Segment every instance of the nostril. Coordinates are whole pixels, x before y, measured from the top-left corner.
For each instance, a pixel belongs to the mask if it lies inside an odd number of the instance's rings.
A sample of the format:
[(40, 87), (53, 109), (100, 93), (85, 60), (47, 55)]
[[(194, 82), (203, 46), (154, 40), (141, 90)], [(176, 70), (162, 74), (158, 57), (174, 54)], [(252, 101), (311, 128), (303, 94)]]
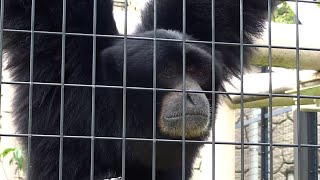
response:
[(188, 93), (187, 92), (186, 98), (187, 102), (189, 102), (191, 104), (195, 106), (196, 104), (194, 100), (190, 94)]

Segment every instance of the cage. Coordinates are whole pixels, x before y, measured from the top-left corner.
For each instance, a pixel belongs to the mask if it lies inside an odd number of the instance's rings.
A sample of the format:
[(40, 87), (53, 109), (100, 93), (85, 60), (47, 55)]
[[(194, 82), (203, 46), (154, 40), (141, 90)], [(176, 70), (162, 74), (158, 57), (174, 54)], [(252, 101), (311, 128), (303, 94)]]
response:
[[(280, 180), (303, 179), (319, 179), (318, 113), (319, 109), (320, 31), (320, 2), (312, 0), (295, 0), (283, 2), (268, 0), (197, 0), (176, 0), (156, 0), (150, 5), (147, 0), (1, 0), (0, 31), (1, 73), (1, 155), (2, 169), (0, 173), (1, 179), (126, 179), (181, 179), (185, 180), (212, 179), (270, 179)], [(193, 138), (192, 134), (200, 123), (190, 120), (190, 101), (195, 107), (200, 98), (207, 98), (203, 106), (207, 111), (204, 132), (198, 133), (199, 138)], [(158, 114), (164, 111), (171, 112), (175, 116), (181, 116), (180, 126), (159, 120)], [(196, 74), (200, 89), (189, 81), (189, 72)], [(172, 72), (180, 72), (179, 81), (166, 85), (177, 77), (165, 74)], [(110, 16), (110, 7), (105, 7), (112, 1), (114, 22), (102, 15)], [(204, 21), (196, 15), (188, 12), (203, 11), (206, 16)], [(173, 29), (163, 36), (157, 31), (159, 27)], [(178, 46), (180, 55), (167, 55)], [(109, 68), (104, 64), (120, 67), (120, 73)], [(150, 30), (148, 35), (135, 32), (145, 28)], [(189, 69), (191, 59), (200, 69)], [(119, 57), (115, 64), (107, 64), (115, 55)], [(176, 61), (180, 64), (179, 69), (162, 68), (162, 66), (176, 67)], [(197, 119), (201, 119), (204, 112), (197, 109)], [(137, 54), (148, 54), (148, 58), (135, 58)], [(224, 56), (231, 61), (219, 66)], [(142, 14), (147, 5), (149, 9), (147, 18)], [(158, 15), (169, 21), (177, 21), (167, 25)], [(163, 102), (165, 98), (167, 93), (174, 99)], [(266, 13), (264, 21), (254, 19)], [(107, 60), (101, 55), (106, 47)], [(114, 42), (118, 42), (115, 49), (109, 49)], [(237, 63), (236, 68), (230, 70), (231, 63)], [(178, 102), (181, 111), (171, 104)], [(250, 60), (250, 68), (246, 68), (246, 59)], [(210, 64), (200, 60), (211, 58)], [(204, 34), (210, 34), (209, 39), (203, 38)], [(251, 20), (256, 21), (254, 26), (250, 27)], [(149, 27), (140, 26), (148, 21)], [(222, 55), (218, 51), (231, 51)], [(210, 82), (206, 83), (201, 84), (207, 77)], [(173, 125), (176, 133), (170, 134)], [(165, 17), (175, 12), (177, 16)], [(254, 36), (257, 30), (262, 36)], [(136, 69), (134, 64), (142, 61)], [(152, 69), (141, 75), (148, 67)], [(228, 34), (232, 29), (236, 34)], [(164, 75), (167, 81), (161, 81)], [(143, 123), (138, 119), (147, 119)], [(197, 51), (196, 56), (190, 52)], [(164, 126), (170, 130), (160, 129)], [(203, 63), (197, 64), (194, 59)], [(115, 26), (117, 30), (108, 27)], [(264, 5), (262, 10), (259, 3)], [(139, 168), (146, 167), (146, 171)], [(115, 78), (110, 80), (104, 77)]]

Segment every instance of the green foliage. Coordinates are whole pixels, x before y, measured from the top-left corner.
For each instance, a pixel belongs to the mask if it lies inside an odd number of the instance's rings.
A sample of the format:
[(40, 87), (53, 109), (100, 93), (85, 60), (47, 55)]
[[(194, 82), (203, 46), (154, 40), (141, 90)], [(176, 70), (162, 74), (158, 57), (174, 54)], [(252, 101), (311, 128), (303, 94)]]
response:
[(277, 7), (274, 12), (273, 16), (272, 21), (281, 23), (292, 24), (294, 23), (295, 16), (293, 12), (290, 8), (288, 4), (285, 2), (284, 2), (277, 6)]
[[(317, 3), (317, 6), (320, 7), (320, 3)], [(317, 1), (320, 2), (320, 0)]]
[(23, 169), (24, 159), (23, 154), (21, 149), (15, 148), (6, 148), (8, 149), (4, 149), (0, 154), (0, 157), (3, 158), (7, 157), (10, 153), (12, 155), (10, 161), (9, 160), (9, 165), (12, 165), (14, 163), (17, 165), (19, 170), (22, 170)]

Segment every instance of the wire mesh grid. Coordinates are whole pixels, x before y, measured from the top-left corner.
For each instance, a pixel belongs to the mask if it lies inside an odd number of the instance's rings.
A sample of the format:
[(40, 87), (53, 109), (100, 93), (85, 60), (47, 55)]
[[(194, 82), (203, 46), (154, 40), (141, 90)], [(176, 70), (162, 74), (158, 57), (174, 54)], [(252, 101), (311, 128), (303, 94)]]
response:
[[(319, 96), (307, 95), (300, 95), (300, 76), (299, 71), (296, 71), (296, 94), (291, 94), (273, 93), (272, 76), (272, 50), (277, 48), (284, 49), (296, 49), (296, 69), (300, 70), (300, 50), (320, 51), (320, 48), (300, 48), (299, 41), (299, 21), (298, 14), (299, 10), (298, 2), (310, 3), (310, 1), (301, 1), (295, 0), (296, 6), (295, 12), (296, 32), (296, 46), (272, 46), (272, 38), (271, 25), (272, 13), (271, 11), (272, 7), (271, 0), (268, 0), (268, 45), (245, 44), (243, 37), (243, 0), (240, 0), (240, 39), (239, 43), (221, 42), (215, 42), (215, 35), (215, 0), (211, 2), (212, 10), (212, 41), (199, 41), (186, 39), (186, 0), (183, 0), (183, 40), (158, 38), (156, 33), (157, 23), (157, 3), (154, 3), (154, 34), (152, 38), (133, 36), (127, 34), (128, 14), (128, 0), (125, 0), (125, 6), (124, 35), (113, 35), (97, 34), (97, 0), (93, 1), (93, 20), (92, 34), (66, 32), (66, 28), (67, 0), (63, 0), (63, 10), (62, 27), (61, 32), (52, 32), (35, 30), (35, 12), (37, 0), (32, 0), (30, 30), (6, 29), (3, 26), (5, 8), (4, 3), (5, 0), (1, 0), (0, 35), (0, 41), (2, 42), (4, 32), (13, 32), (30, 33), (30, 76), (28, 82), (18, 81), (1, 81), (1, 85), (28, 85), (29, 89), (29, 111), (28, 134), (22, 134), (18, 133), (12, 134), (1, 133), (1, 137), (26, 137), (28, 140), (27, 153), (27, 161), (26, 170), (28, 179), (31, 179), (30, 173), (30, 160), (32, 156), (31, 146), (33, 137), (59, 138), (59, 179), (63, 179), (63, 146), (65, 138), (80, 139), (89, 139), (91, 143), (90, 150), (91, 154), (90, 163), (90, 179), (95, 179), (94, 169), (95, 141), (100, 139), (107, 140), (122, 140), (121, 148), (122, 158), (121, 160), (122, 168), (121, 178), (126, 179), (126, 146), (129, 141), (133, 141), (152, 142), (152, 179), (156, 180), (156, 162), (157, 142), (182, 142), (182, 148), (181, 160), (182, 168), (181, 178), (186, 180), (185, 171), (186, 158), (185, 149), (186, 143), (212, 144), (212, 179), (216, 179), (214, 175), (216, 170), (217, 165), (215, 164), (216, 150), (214, 145), (228, 145), (239, 146), (240, 152), (240, 179), (246, 179), (245, 175), (246, 163), (245, 146), (250, 146), (267, 147), (269, 156), (268, 171), (269, 176), (268, 179), (273, 179), (274, 162), (273, 147), (288, 148), (298, 148), (298, 161), (301, 160), (301, 149), (305, 147), (314, 148), (319, 148), (320, 145), (314, 144), (302, 143), (300, 133), (300, 102), (301, 98), (319, 99)], [(156, 113), (156, 106), (157, 92), (178, 92), (183, 94), (182, 106), (184, 119), (186, 115), (186, 105), (185, 94), (190, 93), (201, 93), (212, 94), (212, 107), (216, 105), (215, 95), (241, 95), (239, 118), (240, 124), (240, 140), (232, 142), (215, 140), (215, 133), (212, 133), (212, 140), (203, 141), (191, 140), (186, 139), (185, 134), (185, 119), (182, 124), (183, 128), (181, 140), (166, 139), (158, 139), (156, 133), (157, 120)], [(127, 61), (128, 39), (153, 41), (153, 46), (156, 47), (158, 41), (173, 42), (181, 42), (183, 45), (183, 84), (182, 89), (169, 89), (157, 87), (157, 62), (157, 47), (153, 49), (153, 74), (152, 72), (153, 83), (152, 87), (133, 87), (127, 86)], [(59, 134), (55, 135), (32, 133), (33, 103), (33, 89), (34, 85), (40, 85), (54, 87), (60, 87), (61, 97)], [(34, 81), (33, 75), (34, 55), (34, 44), (35, 34), (43, 34), (58, 35), (62, 37), (61, 46), (61, 61), (61, 79), (60, 83), (39, 82)], [(71, 135), (65, 135), (63, 130), (64, 128), (64, 106), (65, 96), (64, 92), (66, 87), (86, 87), (92, 89), (91, 100), (91, 136)], [(100, 137), (95, 135), (96, 88), (106, 88), (122, 90), (123, 95), (122, 110), (122, 137)], [(96, 84), (96, 66), (97, 38), (112, 38), (123, 39), (124, 43), (123, 62), (123, 82), (122, 86), (109, 86)], [(92, 81), (90, 85), (78, 83), (65, 83), (66, 42), (67, 36), (77, 36), (92, 37)], [(210, 44), (212, 53), (212, 91), (208, 91), (186, 90), (186, 43)], [(152, 92), (153, 105), (152, 109), (153, 113), (152, 122), (153, 126), (153, 130), (152, 138), (139, 138), (127, 137), (127, 120), (127, 105), (126, 98), (128, 90), (143, 90)], [(236, 46), (240, 48), (240, 63), (241, 68), (240, 75), (240, 92), (228, 92), (216, 90), (215, 84), (215, 45)], [(243, 78), (244, 74), (243, 53), (245, 47), (268, 48), (269, 93), (250, 93), (244, 92), (244, 83)], [(269, 101), (268, 109), (269, 131), (268, 142), (251, 142), (245, 140), (245, 117), (244, 96), (255, 96), (268, 97)], [(296, 130), (298, 135), (297, 143), (292, 143), (274, 142), (273, 125), (273, 104), (272, 97), (296, 98), (297, 126)], [(214, 108), (212, 108), (212, 132), (215, 132), (215, 123), (216, 113)], [(3, 50), (2, 43), (0, 43), (0, 53), (3, 54)], [(0, 66), (2, 68), (2, 55)]]

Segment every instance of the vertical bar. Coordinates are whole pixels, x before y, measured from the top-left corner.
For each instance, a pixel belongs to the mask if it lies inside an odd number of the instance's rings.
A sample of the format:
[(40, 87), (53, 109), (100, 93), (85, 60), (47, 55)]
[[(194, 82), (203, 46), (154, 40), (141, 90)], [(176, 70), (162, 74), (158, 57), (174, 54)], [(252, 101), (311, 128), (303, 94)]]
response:
[(27, 170), (27, 179), (31, 180), (31, 172), (30, 174), (31, 166), (31, 151), (32, 125), (32, 102), (33, 104), (32, 98), (33, 92), (32, 94), (33, 88), (33, 65), (34, 59), (33, 55), (34, 49), (34, 29), (35, 11), (35, 0), (32, 0), (31, 15), (31, 33), (30, 52), (30, 68), (29, 87), (29, 112), (28, 119), (29, 117), (28, 124), (28, 138), (27, 143), (28, 141), (28, 148), (27, 146), (28, 151)]
[[(295, 146), (294, 151), (294, 179), (299, 179), (299, 178), (301, 174), (299, 171), (299, 166), (300, 168), (298, 157), (298, 150)], [(292, 113), (293, 111), (294, 128), (293, 126), (294, 136), (294, 144), (297, 144), (298, 142), (298, 136), (299, 136), (297, 132), (298, 132), (298, 125), (297, 110), (293, 110)], [(301, 129), (301, 126), (300, 127)]]
[(61, 95), (60, 99), (61, 103), (60, 110), (60, 131), (59, 158), (59, 180), (62, 180), (63, 174), (63, 139), (64, 119), (64, 95), (65, 85), (64, 87), (65, 79), (65, 55), (66, 35), (66, 0), (63, 0), (63, 8), (62, 27), (62, 50), (61, 48), (62, 54), (61, 73)]
[(216, 111), (215, 107), (216, 101), (216, 96), (215, 89), (216, 91), (215, 80), (215, 0), (212, 0), (211, 8), (212, 12), (211, 11), (212, 21), (212, 62), (212, 106), (211, 104), (212, 110), (212, 180), (215, 180), (215, 127)]
[[(261, 150), (261, 180), (268, 180), (268, 161), (269, 157), (268, 152), (268, 146), (266, 145), (262, 145)], [(261, 143), (267, 143), (268, 141), (268, 118), (265, 117), (265, 116), (267, 113), (267, 108), (261, 108)]]
[(153, 134), (152, 159), (152, 180), (156, 180), (156, 128), (157, 124), (156, 119), (157, 119), (156, 114), (156, 92), (157, 84), (156, 86), (157, 69), (156, 71), (157, 63), (156, 53), (157, 53), (156, 47), (157, 43), (156, 38), (157, 20), (157, 1), (154, 1), (154, 18), (153, 16), (154, 22), (154, 34), (153, 45), (154, 49), (153, 56)]
[[(2, 75), (3, 59), (3, 43), (2, 45), (3, 41), (3, 27), (4, 11), (4, 0), (1, 0), (0, 19), (0, 112), (2, 112), (1, 109), (2, 109), (1, 104), (2, 88)], [(3, 115), (1, 114), (0, 114), (1, 117)]]
[(126, 80), (127, 74), (127, 13), (128, 7), (127, 9), (128, 4), (128, 0), (125, 0), (125, 9), (124, 34), (124, 54), (123, 73), (123, 125), (122, 144), (122, 178), (125, 179), (125, 166), (126, 156), (125, 158), (126, 152), (126, 106), (127, 84), (127, 78)]
[(243, 42), (244, 44), (243, 35), (243, 0), (240, 0), (240, 39), (240, 63), (241, 67), (240, 72), (241, 81), (240, 90), (241, 99), (240, 106), (241, 112), (240, 112), (241, 130), (241, 180), (243, 180), (245, 179), (244, 174), (244, 111), (243, 88), (243, 73), (244, 75), (243, 68), (244, 64), (243, 63)]
[(182, 132), (182, 180), (185, 180), (185, 168), (186, 170), (185, 163), (185, 141), (185, 110), (186, 104), (185, 100), (186, 92), (186, 84), (185, 80), (186, 72), (185, 73), (186, 67), (186, 0), (183, 0), (183, 83), (182, 87), (183, 95), (182, 99), (183, 101), (182, 110), (183, 115)]
[(1, 112), (0, 116), (2, 117), (2, 113), (1, 109), (3, 108), (1, 106), (2, 102), (1, 104), (2, 90), (2, 74), (3, 58), (3, 28), (4, 12), (4, 0), (1, 0), (0, 19), (0, 114)]
[[(299, 49), (299, 14), (298, 9), (299, 11), (298, 4), (298, 0), (295, 0), (296, 8), (295, 20), (296, 26), (296, 77), (297, 95), (297, 101), (296, 99), (297, 106), (297, 110), (296, 108), (297, 114), (297, 132), (298, 140), (297, 138), (298, 144), (298, 153), (297, 158), (298, 156), (298, 161), (301, 161), (301, 136), (300, 125), (301, 127), (300, 108), (300, 78), (299, 74), (300, 68)], [(300, 169), (302, 168), (298, 163), (298, 172), (296, 173), (300, 174)]]
[[(3, 108), (1, 106), (2, 102), (1, 104), (2, 90), (2, 75), (3, 59), (3, 28), (4, 12), (4, 0), (1, 0), (0, 19), (0, 113), (2, 113), (1, 109)], [(0, 114), (1, 118), (2, 116), (2, 114)]]
[(92, 43), (93, 47), (92, 60), (92, 103), (91, 101), (92, 106), (91, 113), (92, 111), (91, 118), (91, 149), (91, 157), (90, 176), (90, 180), (94, 180), (94, 155), (95, 133), (95, 104), (96, 84), (96, 34), (97, 14), (97, 0), (94, 0), (93, 3), (93, 38)]
[(272, 112), (273, 114), (272, 105), (273, 107), (272, 102), (272, 40), (271, 23), (272, 15), (271, 17), (272, 7), (272, 0), (268, 0), (268, 59), (269, 77), (269, 114), (268, 118), (270, 122), (269, 123), (269, 132), (270, 148), (269, 146), (270, 152), (270, 180), (273, 180), (273, 133), (272, 129), (273, 123), (273, 121), (272, 116), (273, 118)]

